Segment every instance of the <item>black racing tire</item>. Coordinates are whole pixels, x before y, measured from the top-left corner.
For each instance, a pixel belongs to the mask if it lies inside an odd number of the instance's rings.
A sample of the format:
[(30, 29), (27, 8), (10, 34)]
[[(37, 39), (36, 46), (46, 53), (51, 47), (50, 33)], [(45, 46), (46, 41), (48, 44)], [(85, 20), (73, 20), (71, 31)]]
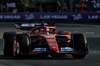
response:
[(72, 54), (73, 58), (84, 58), (88, 52), (88, 47), (86, 38), (84, 34), (80, 33), (74, 33), (73, 35), (72, 33), (72, 38), (73, 48), (76, 50), (81, 52), (83, 54)]
[(20, 48), (16, 45), (18, 44), (16, 38), (14, 38), (13, 50), (13, 55), (14, 57), (18, 57), (17, 50)]
[(16, 32), (5, 32), (3, 35), (3, 52), (5, 56), (12, 56), (13, 54), (13, 49), (14, 37), (16, 36)]
[(19, 53), (24, 54), (28, 53), (29, 51), (30, 40), (28, 35), (24, 34), (17, 34), (16, 38), (18, 43), (19, 43)]

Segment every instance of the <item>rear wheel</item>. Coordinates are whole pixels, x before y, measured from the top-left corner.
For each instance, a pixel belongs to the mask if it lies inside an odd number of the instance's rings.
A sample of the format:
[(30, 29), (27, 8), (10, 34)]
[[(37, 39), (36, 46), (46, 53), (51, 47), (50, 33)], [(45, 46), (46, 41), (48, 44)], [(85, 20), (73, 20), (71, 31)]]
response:
[(73, 48), (77, 51), (81, 53), (83, 54), (73, 54), (71, 55), (75, 58), (84, 58), (88, 52), (87, 41), (85, 35), (80, 33), (74, 33), (76, 34), (72, 34), (72, 38)]
[(5, 32), (3, 35), (3, 52), (5, 56), (12, 56), (13, 54), (13, 49), (14, 37), (16, 36), (16, 32)]

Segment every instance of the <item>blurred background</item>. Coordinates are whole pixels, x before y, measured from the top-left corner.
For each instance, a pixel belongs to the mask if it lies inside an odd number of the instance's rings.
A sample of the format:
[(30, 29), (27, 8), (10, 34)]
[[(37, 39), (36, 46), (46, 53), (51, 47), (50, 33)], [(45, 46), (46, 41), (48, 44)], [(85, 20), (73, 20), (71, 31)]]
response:
[(100, 0), (0, 0), (0, 22), (38, 22), (38, 19), (42, 18), (47, 19), (49, 20), (46, 22), (61, 22), (72, 23), (70, 22), (75, 23), (79, 22), (83, 23), (81, 22), (86, 23), (100, 23)]
[(0, 0), (0, 12), (88, 12), (88, 0)]

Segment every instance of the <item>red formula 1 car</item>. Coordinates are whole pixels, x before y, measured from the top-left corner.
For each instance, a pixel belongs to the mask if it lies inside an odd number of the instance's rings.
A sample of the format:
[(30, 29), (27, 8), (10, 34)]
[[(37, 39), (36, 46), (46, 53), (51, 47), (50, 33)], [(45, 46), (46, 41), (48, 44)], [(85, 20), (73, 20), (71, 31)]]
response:
[[(20, 55), (25, 55), (29, 54), (27, 55), (31, 54), (29, 55), (38, 54), (42, 54), (53, 55), (68, 54), (73, 54), (71, 55), (75, 58), (83, 58), (87, 55), (85, 54), (88, 54), (88, 47), (86, 38), (84, 34), (78, 33), (74, 33), (70, 35), (69, 34), (63, 35), (59, 35), (56, 30), (56, 27), (54, 26), (46, 26), (42, 23), (41, 25), (29, 28), (25, 27), (17, 27), (15, 28), (24, 29), (31, 29), (31, 31), (29, 32), (20, 32), (22, 33), (14, 32), (5, 32), (3, 35), (3, 49), (4, 55), (8, 56), (9, 55), (17, 56)], [(68, 31), (63, 31), (66, 32)]]

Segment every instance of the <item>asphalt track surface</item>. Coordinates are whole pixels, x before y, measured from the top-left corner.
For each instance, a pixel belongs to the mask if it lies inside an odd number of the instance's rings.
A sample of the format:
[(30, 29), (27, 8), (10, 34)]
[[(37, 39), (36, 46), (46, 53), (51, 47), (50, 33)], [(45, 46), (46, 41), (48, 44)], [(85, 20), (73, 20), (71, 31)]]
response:
[(5, 23), (7, 24), (3, 23), (0, 23), (0, 66), (10, 65), (11, 66), (20, 66), (18, 65), (23, 66), (100, 66), (100, 27), (98, 26), (99, 27), (93, 26), (87, 26), (89, 25), (85, 26), (86, 27), (76, 24), (78, 25), (67, 24), (69, 25), (65, 25), (59, 26), (61, 25), (57, 24), (57, 30), (60, 31), (64, 31), (77, 32), (81, 32), (86, 34), (87, 39), (90, 50), (88, 51), (90, 51), (88, 55), (83, 59), (74, 59), (71, 55), (67, 55), (56, 57), (49, 57), (51, 56), (45, 57), (37, 56), (33, 57), (32, 55), (32, 57), (28, 57), (24, 58), (16, 59), (13, 57), (6, 57), (3, 55), (2, 48), (2, 36), (5, 31), (15, 31), (14, 28), (14, 24), (12, 23)]

